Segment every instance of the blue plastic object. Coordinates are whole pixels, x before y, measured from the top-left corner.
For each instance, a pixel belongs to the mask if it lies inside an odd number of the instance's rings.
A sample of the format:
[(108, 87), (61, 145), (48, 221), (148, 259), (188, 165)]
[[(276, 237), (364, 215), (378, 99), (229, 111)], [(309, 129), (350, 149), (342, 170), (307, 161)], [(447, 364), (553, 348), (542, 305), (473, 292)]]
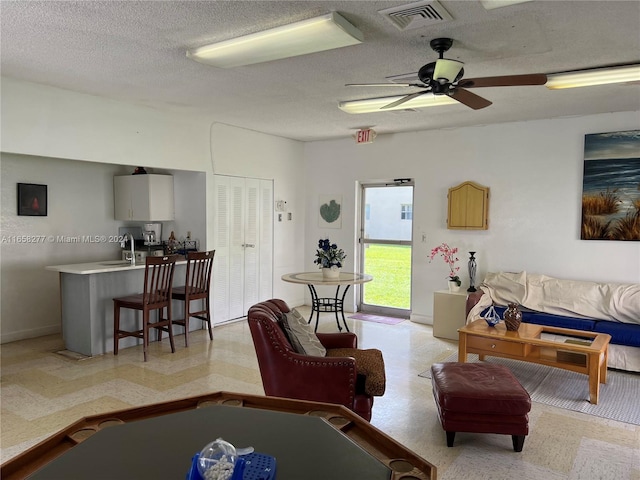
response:
[(242, 480), (275, 480), (276, 476), (276, 459), (271, 456), (254, 452), (254, 453), (240, 457), (245, 461), (244, 471), (243, 473)]
[[(234, 467), (234, 473), (230, 480), (275, 480), (276, 476), (276, 459), (271, 456), (254, 452), (250, 454), (242, 456), (238, 458)], [(192, 459), (191, 467), (186, 477), (186, 480), (204, 480), (200, 474), (198, 468), (199, 452)]]

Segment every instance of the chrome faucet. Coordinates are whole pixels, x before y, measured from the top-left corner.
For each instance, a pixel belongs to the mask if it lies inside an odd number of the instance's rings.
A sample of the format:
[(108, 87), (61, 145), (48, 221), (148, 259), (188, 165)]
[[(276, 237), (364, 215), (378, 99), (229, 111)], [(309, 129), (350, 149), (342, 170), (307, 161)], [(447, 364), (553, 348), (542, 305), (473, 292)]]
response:
[[(135, 266), (135, 241), (133, 235), (130, 233), (125, 233), (121, 241), (121, 247), (124, 248), (126, 247), (126, 239), (128, 235), (130, 242), (130, 247), (131, 249), (129, 261), (132, 266)], [(126, 260), (126, 256), (125, 254), (125, 258)]]

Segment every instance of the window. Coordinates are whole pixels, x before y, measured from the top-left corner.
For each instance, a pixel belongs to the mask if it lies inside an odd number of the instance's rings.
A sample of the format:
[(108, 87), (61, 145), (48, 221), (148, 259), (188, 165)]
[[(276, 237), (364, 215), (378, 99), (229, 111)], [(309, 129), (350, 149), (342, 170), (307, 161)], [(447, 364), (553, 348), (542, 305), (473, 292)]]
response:
[(370, 220), (370, 204), (365, 204), (365, 220)]
[(411, 220), (412, 218), (412, 204), (402, 204), (401, 207), (401, 220)]

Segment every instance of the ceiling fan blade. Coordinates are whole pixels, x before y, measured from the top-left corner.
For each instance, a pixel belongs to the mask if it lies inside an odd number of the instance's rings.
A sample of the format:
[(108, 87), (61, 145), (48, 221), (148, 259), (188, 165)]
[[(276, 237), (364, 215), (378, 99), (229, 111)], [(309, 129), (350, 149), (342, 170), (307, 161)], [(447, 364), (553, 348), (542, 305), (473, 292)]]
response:
[(366, 86), (381, 87), (423, 87), (424, 89), (425, 85), (409, 83), (362, 83), (358, 84), (345, 84), (345, 86), (368, 87)]
[(481, 109), (489, 106), (493, 103), (467, 90), (458, 87), (452, 90), (449, 94), (450, 97), (471, 108), (475, 110)]
[(425, 90), (420, 92), (416, 92), (412, 94), (407, 95), (398, 100), (384, 106), (380, 108), (382, 110), (391, 108), (395, 107), (424, 94), (429, 93), (430, 90)]
[(516, 86), (539, 85), (544, 85), (547, 81), (547, 76), (544, 74), (526, 74), (522, 75), (501, 76), (464, 79), (458, 82), (458, 86), (464, 88), (494, 87), (505, 86)]

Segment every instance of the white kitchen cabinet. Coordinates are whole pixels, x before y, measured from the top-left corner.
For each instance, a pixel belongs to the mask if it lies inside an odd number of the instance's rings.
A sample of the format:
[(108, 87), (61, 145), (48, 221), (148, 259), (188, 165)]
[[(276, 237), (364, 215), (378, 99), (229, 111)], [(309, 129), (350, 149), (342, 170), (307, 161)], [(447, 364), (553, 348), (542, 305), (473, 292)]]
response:
[(216, 252), (213, 276), (213, 312), (214, 324), (245, 316), (249, 308), (254, 304), (272, 297), (273, 262), (273, 182), (270, 180), (214, 175), (215, 219), (214, 246)]
[(114, 176), (114, 207), (116, 220), (141, 221), (169, 221), (175, 219), (174, 203), (173, 175), (146, 174), (140, 175)]
[(467, 292), (449, 292), (447, 289), (442, 291), (435, 291), (434, 296), (433, 331), (434, 337), (458, 340), (458, 334), (457, 330), (466, 324), (466, 308)]

